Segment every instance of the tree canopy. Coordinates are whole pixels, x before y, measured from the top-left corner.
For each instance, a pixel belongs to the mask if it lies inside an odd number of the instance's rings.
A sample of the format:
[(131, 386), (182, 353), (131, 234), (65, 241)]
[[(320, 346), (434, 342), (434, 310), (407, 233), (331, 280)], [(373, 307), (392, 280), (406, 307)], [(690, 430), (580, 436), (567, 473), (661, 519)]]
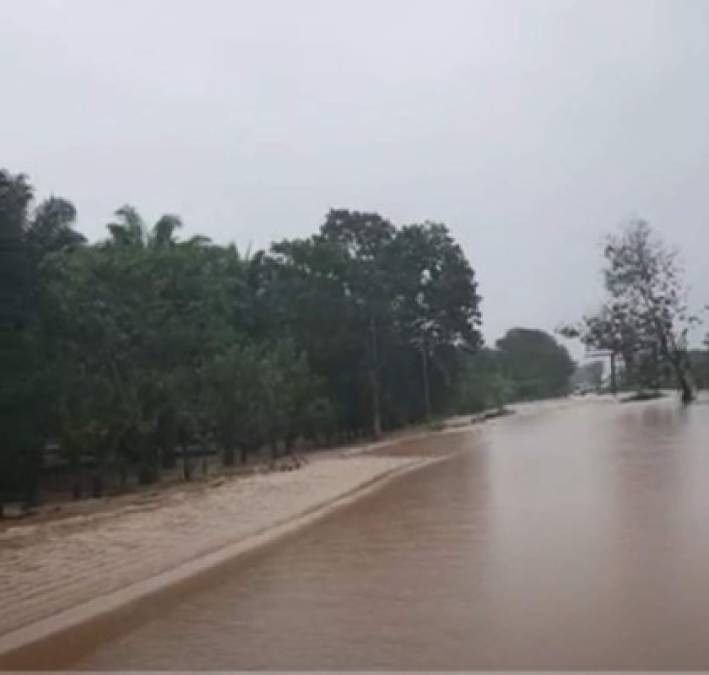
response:
[(598, 312), (584, 317), (579, 324), (565, 328), (563, 332), (568, 336), (577, 336), (589, 347), (608, 351), (614, 358), (617, 354), (622, 358), (626, 383), (640, 387), (658, 387), (670, 371), (685, 403), (695, 398), (687, 341), (689, 329), (697, 320), (688, 310), (682, 269), (676, 252), (659, 239), (645, 221), (635, 220), (626, 225), (620, 233), (608, 236), (604, 250), (605, 261), (604, 278), (607, 299)]
[(495, 344), (501, 356), (505, 374), (514, 384), (515, 389), (512, 395), (517, 399), (543, 398), (563, 395), (568, 393), (569, 379), (575, 368), (574, 363), (565, 347), (559, 345), (551, 335), (541, 330), (522, 328), (512, 328)]
[(0, 173), (0, 265), (2, 301), (3, 425), (11, 440), (0, 450), (5, 497), (25, 483), (30, 496), (44, 446), (55, 442), (78, 476), (75, 493), (101, 493), (107, 476), (151, 482), (181, 457), (184, 478), (192, 476), (189, 448), (195, 446), (220, 455), (227, 466), (265, 446), (275, 455), (306, 441), (315, 444), (373, 434), (423, 419), (430, 412), (441, 413), (451, 408), (462, 371), (457, 366), (462, 348), (474, 351), (481, 344), (479, 298), (474, 271), (444, 225), (430, 222), (397, 227), (378, 214), (339, 209), (330, 211), (318, 231), (309, 237), (276, 242), (268, 249), (243, 256), (234, 245), (220, 246), (201, 236), (180, 240), (181, 220), (177, 215), (164, 215), (149, 227), (132, 205), (119, 207), (103, 241), (89, 244), (75, 228), (76, 210), (70, 201), (54, 196), (32, 209), (32, 190), (25, 177)]

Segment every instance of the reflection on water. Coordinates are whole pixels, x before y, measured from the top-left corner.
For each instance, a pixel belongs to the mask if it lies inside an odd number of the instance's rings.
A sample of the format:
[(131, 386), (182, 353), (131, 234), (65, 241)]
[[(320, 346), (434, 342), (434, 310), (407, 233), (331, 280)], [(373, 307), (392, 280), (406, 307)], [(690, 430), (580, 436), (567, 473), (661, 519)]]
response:
[(238, 560), (192, 584), (75, 634), (59, 648), (48, 646), (53, 666), (80, 668), (301, 669), (644, 668), (709, 668), (709, 406), (700, 404), (684, 412), (669, 400), (646, 404), (591, 403), (541, 411), (533, 408), (470, 433), (440, 435), (433, 441), (408, 445), (401, 452), (452, 451), (451, 458), (393, 481), (389, 486), (269, 549)]

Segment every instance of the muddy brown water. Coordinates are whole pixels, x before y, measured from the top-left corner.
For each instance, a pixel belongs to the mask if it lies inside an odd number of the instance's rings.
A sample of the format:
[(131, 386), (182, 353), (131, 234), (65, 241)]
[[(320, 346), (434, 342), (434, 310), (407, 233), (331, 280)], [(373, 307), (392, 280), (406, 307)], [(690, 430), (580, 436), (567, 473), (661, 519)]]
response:
[(672, 399), (658, 402), (620, 405), (607, 401), (530, 408), (470, 432), (447, 434), (383, 451), (448, 456), (440, 462), (397, 478), (376, 492), (269, 547), (236, 560), (201, 577), (29, 650), (20, 666), (83, 669), (560, 669), (709, 669), (709, 405), (704, 402), (683, 410)]

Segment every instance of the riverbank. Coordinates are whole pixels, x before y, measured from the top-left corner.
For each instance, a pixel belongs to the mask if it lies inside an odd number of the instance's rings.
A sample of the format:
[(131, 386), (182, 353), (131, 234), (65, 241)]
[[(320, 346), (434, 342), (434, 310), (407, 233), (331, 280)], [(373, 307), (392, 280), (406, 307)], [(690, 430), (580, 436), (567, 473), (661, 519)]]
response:
[(2, 655), (110, 611), (272, 541), (379, 486), (395, 476), (437, 460), (420, 452), (407, 453), (405, 446), (441, 432), (419, 432), (403, 438), (391, 438), (373, 444), (323, 453), (295, 470), (238, 476), (139, 494), (131, 498), (108, 500), (78, 513), (60, 518), (20, 521), (0, 532), (0, 666), (4, 666)]

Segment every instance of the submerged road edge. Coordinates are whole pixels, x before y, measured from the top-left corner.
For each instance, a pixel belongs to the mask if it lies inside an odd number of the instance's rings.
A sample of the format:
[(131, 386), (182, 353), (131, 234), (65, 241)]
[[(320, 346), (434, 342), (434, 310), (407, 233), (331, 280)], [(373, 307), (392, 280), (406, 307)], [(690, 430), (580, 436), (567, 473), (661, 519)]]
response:
[(0, 670), (4, 669), (3, 660), (12, 658), (14, 652), (19, 652), (34, 644), (108, 614), (197, 575), (207, 572), (242, 555), (268, 545), (380, 489), (397, 477), (447, 459), (446, 455), (441, 457), (413, 458), (404, 465), (387, 470), (346, 491), (334, 498), (311, 507), (217, 549), (203, 553), (172, 568), (135, 582), (123, 588), (106, 593), (0, 635)]

